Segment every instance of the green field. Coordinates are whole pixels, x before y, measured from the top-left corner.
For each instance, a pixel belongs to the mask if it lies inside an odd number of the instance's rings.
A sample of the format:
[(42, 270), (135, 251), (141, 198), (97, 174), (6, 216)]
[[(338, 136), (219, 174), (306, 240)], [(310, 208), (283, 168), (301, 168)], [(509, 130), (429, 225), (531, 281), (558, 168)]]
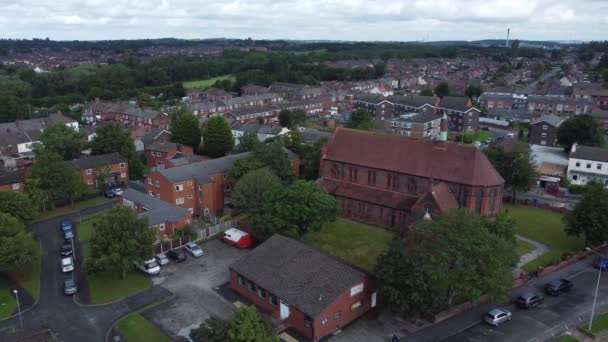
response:
[(94, 198), (74, 203), (74, 206), (66, 205), (68, 206), (59, 207), (45, 212), (41, 212), (36, 219), (36, 221), (39, 221), (58, 216), (63, 215), (75, 211), (97, 206), (111, 201), (112, 200), (104, 197), (94, 197)]
[(15, 298), (11, 293), (9, 289), (9, 285), (3, 278), (0, 282), (0, 319), (6, 318), (12, 315), (16, 310), (16, 302)]
[(519, 240), (517, 242), (517, 246), (516, 251), (518, 256), (521, 256), (530, 252), (534, 250), (535, 248), (535, 246), (525, 241)]
[(564, 224), (562, 220), (562, 215), (551, 210), (520, 205), (515, 205), (505, 204), (503, 207), (515, 221), (517, 233), (550, 246), (550, 251), (535, 259), (522, 267), (527, 271), (533, 271), (539, 266), (548, 266), (559, 259), (565, 253), (576, 253), (584, 248), (584, 243), (583, 239), (569, 236), (564, 232)]
[(570, 335), (563, 335), (558, 338), (558, 342), (577, 342), (578, 340), (574, 337)]
[(350, 263), (369, 271), (373, 271), (378, 256), (386, 249), (394, 234), (381, 228), (374, 227), (343, 219), (339, 219), (334, 222), (326, 225), (318, 232), (312, 232), (305, 235), (302, 240), (318, 248), (345, 260)]
[(199, 80), (183, 82), (182, 84), (185, 89), (202, 88), (206, 88), (210, 87), (217, 81), (221, 81), (227, 79), (229, 79), (234, 82), (235, 80), (234, 76), (228, 75), (221, 75), (223, 76), (219, 76), (203, 80)]
[(118, 321), (116, 328), (121, 335), (129, 342), (171, 342), (170, 338), (164, 334), (155, 326), (138, 313), (134, 311), (134, 313), (129, 314)]
[(96, 219), (105, 213), (104, 211), (83, 217), (80, 222), (76, 224), (76, 229), (78, 238), (81, 242), (85, 242), (90, 240), (93, 235), (95, 228)]

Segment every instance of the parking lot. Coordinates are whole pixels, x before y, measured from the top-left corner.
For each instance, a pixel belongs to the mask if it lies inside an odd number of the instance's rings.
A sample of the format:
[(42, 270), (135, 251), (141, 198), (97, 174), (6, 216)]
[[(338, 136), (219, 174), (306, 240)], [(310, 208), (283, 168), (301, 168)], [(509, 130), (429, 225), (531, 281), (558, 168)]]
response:
[(233, 304), (224, 299), (215, 292), (213, 289), (229, 281), (229, 274), (228, 267), (233, 263), (246, 255), (249, 251), (240, 249), (226, 244), (218, 240), (212, 240), (200, 245), (204, 251), (204, 256), (195, 259), (189, 254), (187, 260), (181, 263), (172, 262), (162, 267), (160, 274), (152, 277), (153, 283), (169, 290), (177, 295), (175, 299), (145, 311), (143, 315), (171, 337), (185, 336), (191, 328), (196, 327), (212, 315), (227, 319), (234, 308)]

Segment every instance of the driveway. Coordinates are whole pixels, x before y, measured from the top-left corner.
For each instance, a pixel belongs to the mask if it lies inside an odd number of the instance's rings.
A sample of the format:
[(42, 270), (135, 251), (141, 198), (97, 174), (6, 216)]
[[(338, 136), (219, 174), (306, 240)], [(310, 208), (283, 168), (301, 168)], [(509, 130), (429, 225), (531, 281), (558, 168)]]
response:
[(248, 254), (250, 250), (241, 250), (217, 240), (211, 240), (201, 245), (205, 254), (199, 258), (194, 258), (189, 255), (187, 261), (177, 264), (172, 262), (162, 268), (160, 275), (153, 278), (154, 285), (159, 285), (174, 293), (180, 294), (174, 300), (161, 304), (143, 312), (144, 317), (156, 324), (163, 331), (173, 337), (184, 336), (194, 327), (198, 326), (212, 315), (227, 319), (233, 310), (235, 306), (215, 292), (215, 288), (229, 281), (229, 266)]
[[(63, 281), (73, 275), (69, 273), (62, 273), (60, 269), (60, 256), (59, 249), (62, 241), (62, 237), (58, 227), (61, 220), (68, 217), (77, 222), (80, 215), (84, 216), (100, 211), (109, 209), (115, 203), (111, 202), (93, 208), (35, 223), (29, 227), (41, 244), (42, 262), (40, 291), (38, 303), (22, 314), (25, 331), (36, 331), (50, 329), (64, 342), (97, 341), (101, 342), (105, 341), (106, 333), (115, 321), (129, 312), (155, 302), (172, 294), (168, 291), (160, 287), (153, 287), (131, 297), (108, 305), (94, 306), (82, 306), (77, 304), (72, 297), (63, 294)], [(0, 322), (0, 341), (11, 340), (10, 332), (21, 327), (17, 316)], [(77, 257), (80, 252), (77, 248)]]

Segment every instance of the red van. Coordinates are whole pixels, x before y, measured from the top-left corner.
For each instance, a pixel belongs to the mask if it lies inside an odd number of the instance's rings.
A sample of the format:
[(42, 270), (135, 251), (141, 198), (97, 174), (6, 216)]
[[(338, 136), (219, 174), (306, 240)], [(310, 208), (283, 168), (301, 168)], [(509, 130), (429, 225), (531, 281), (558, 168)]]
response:
[(251, 247), (252, 243), (251, 235), (235, 228), (231, 228), (226, 230), (221, 238), (224, 241), (230, 244), (232, 244), (240, 248), (247, 248)]

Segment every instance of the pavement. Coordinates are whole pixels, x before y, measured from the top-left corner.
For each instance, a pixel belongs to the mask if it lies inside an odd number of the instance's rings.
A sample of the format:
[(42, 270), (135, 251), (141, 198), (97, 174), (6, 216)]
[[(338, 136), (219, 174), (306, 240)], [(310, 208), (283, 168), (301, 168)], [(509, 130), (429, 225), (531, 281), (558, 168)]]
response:
[[(84, 306), (77, 303), (72, 296), (63, 295), (63, 281), (72, 275), (72, 273), (62, 273), (60, 269), (60, 256), (59, 249), (62, 241), (62, 237), (58, 227), (60, 220), (68, 217), (77, 222), (79, 217), (111, 208), (115, 202), (109, 202), (102, 205), (35, 223), (29, 227), (41, 244), (42, 261), (41, 280), (39, 299), (32, 307), (22, 313), (24, 331), (35, 331), (50, 330), (61, 340), (65, 342), (101, 342), (106, 341), (106, 335), (115, 321), (130, 312), (171, 296), (171, 292), (161, 287), (155, 286), (150, 288), (135, 295), (107, 305), (91, 306)], [(12, 332), (21, 330), (18, 315), (0, 322), (0, 341), (11, 341), (14, 337)], [(74, 275), (78, 277), (80, 272), (78, 268)], [(76, 247), (77, 259), (80, 250)]]
[(516, 268), (515, 267), (514, 273), (517, 277), (521, 272), (520, 268), (524, 265), (546, 253), (550, 250), (550, 247), (546, 245), (535, 240), (530, 239), (523, 236), (519, 234), (515, 234), (518, 241), (519, 240), (526, 242), (535, 246), (535, 249), (530, 252), (525, 254), (521, 256)]
[(187, 260), (179, 264), (171, 263), (161, 267), (161, 274), (152, 278), (153, 283), (179, 295), (172, 300), (153, 307), (142, 312), (142, 315), (152, 322), (164, 332), (173, 338), (187, 335), (192, 328), (196, 328), (209, 317), (214, 316), (227, 320), (235, 307), (232, 302), (222, 297), (217, 291), (220, 286), (229, 282), (229, 266), (248, 254), (251, 250), (242, 250), (215, 239), (201, 244), (205, 254), (197, 259), (189, 255)]

